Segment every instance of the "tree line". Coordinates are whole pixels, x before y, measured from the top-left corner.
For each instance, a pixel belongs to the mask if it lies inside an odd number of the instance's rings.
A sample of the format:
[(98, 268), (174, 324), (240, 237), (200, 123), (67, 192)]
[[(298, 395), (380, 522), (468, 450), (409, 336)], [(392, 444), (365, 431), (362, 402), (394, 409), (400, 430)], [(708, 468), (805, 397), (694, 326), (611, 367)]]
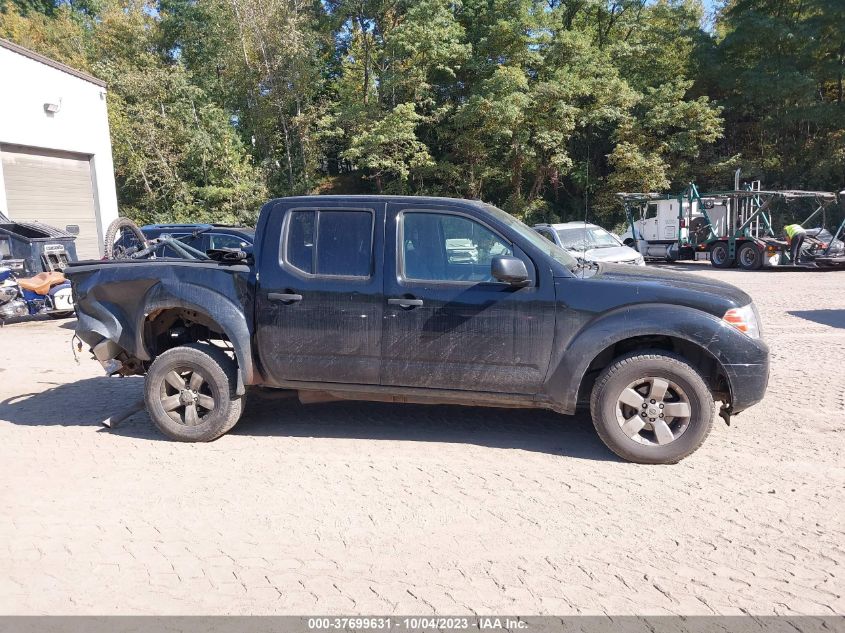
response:
[(251, 223), (265, 198), (292, 194), (381, 192), (483, 198), (530, 222), (589, 218), (612, 226), (622, 219), (616, 191), (677, 191), (693, 180), (702, 190), (731, 188), (735, 168), (770, 187), (841, 189), (845, 186), (845, 27), (845, 3), (840, 0), (726, 0), (708, 15), (698, 0), (0, 0), (0, 36), (106, 80), (120, 212), (141, 222), (214, 221)]

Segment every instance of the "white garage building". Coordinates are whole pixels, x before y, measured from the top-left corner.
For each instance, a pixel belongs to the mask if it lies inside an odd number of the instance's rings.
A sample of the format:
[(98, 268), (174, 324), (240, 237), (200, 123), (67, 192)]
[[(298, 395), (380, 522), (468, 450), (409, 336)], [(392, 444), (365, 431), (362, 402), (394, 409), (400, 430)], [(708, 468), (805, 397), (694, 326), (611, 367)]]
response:
[(105, 229), (118, 214), (107, 112), (105, 82), (0, 38), (0, 211), (14, 221), (38, 221), (76, 234), (77, 253), (80, 259), (101, 257)]

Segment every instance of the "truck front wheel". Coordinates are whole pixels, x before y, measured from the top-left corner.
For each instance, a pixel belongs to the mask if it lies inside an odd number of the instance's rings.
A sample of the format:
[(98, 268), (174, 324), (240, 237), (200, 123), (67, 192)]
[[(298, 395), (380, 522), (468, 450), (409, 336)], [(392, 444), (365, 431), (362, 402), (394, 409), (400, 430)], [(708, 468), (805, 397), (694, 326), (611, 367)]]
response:
[(202, 442), (214, 440), (229, 431), (237, 422), (243, 410), (244, 398), (236, 396), (236, 384), (237, 370), (235, 363), (220, 349), (211, 345), (194, 343), (173, 348), (163, 353), (152, 363), (145, 379), (145, 401), (147, 410), (154, 423), (163, 434), (174, 440), (190, 442)]
[(632, 353), (617, 359), (601, 373), (592, 391), (591, 404), (592, 419), (598, 434), (608, 448), (624, 459), (642, 464), (671, 464), (679, 461), (699, 448), (710, 432), (714, 415), (714, 403), (710, 391), (699, 373), (682, 358), (666, 352), (656, 350)]

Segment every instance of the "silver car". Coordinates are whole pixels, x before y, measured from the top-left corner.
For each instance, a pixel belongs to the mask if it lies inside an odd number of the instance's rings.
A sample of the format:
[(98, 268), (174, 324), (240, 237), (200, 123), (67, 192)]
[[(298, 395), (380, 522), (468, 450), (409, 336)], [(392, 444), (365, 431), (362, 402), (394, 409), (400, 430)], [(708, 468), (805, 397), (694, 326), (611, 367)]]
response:
[(645, 265), (644, 258), (636, 250), (624, 245), (615, 235), (596, 225), (582, 222), (570, 222), (553, 224), (538, 224), (533, 227), (540, 234), (569, 252), (574, 256), (588, 261)]

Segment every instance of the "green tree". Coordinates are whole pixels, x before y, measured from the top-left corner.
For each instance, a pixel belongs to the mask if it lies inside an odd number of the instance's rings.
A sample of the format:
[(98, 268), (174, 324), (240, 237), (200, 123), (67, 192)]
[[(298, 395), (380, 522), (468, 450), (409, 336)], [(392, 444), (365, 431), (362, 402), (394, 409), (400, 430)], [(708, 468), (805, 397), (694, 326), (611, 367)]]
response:
[(400, 187), (406, 182), (412, 170), (431, 164), (431, 158), (425, 145), (416, 138), (415, 129), (422, 117), (416, 113), (413, 103), (406, 103), (398, 105), (382, 118), (374, 122), (371, 128), (358, 133), (342, 156), (366, 171), (374, 180), (379, 192), (383, 191), (385, 177), (392, 176), (398, 180)]
[(708, 30), (701, 0), (147, 0), (76, 0), (69, 2), (6, 0), (0, 11), (0, 35), (108, 80), (119, 202), (125, 210), (143, 220), (200, 219), (249, 220), (263, 196), (321, 192), (384, 191), (482, 197), (524, 218), (581, 218), (586, 211), (611, 226), (621, 218), (614, 194), (620, 190), (678, 190), (693, 180), (704, 186), (728, 186), (735, 166), (773, 186), (839, 188), (845, 183), (845, 34), (845, 7), (840, 0), (725, 0)]

